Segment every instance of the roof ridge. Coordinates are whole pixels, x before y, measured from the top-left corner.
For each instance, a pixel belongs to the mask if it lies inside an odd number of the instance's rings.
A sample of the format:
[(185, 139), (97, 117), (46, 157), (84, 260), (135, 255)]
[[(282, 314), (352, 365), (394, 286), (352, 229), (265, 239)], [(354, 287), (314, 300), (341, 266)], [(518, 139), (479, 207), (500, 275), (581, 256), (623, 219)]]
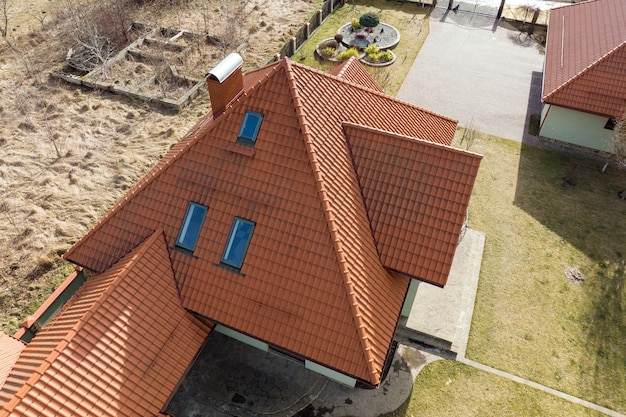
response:
[[(399, 103), (403, 105), (407, 105), (413, 108), (418, 109), (423, 112), (437, 117), (446, 120), (458, 123), (458, 120), (452, 118), (425, 108), (416, 105), (404, 100), (389, 95), (382, 91), (373, 90), (362, 85), (337, 76), (314, 68), (308, 67), (306, 65), (294, 62), (289, 59), (291, 66), (296, 66), (305, 70), (315, 72), (337, 82), (349, 85), (376, 95), (385, 99), (386, 100)], [(288, 58), (284, 59), (288, 61)]]
[[(542, 97), (543, 101), (545, 101), (559, 92), (580, 78), (585, 75), (595, 67), (599, 65), (608, 57), (618, 50), (626, 46), (626, 39), (612, 49), (610, 50), (578, 73), (560, 86), (555, 89), (550, 93)], [(584, 3), (575, 3), (578, 4), (586, 4)]]
[[(100, 303), (104, 297), (116, 288), (120, 281), (124, 278), (135, 263), (139, 255), (144, 253), (150, 245), (146, 244), (150, 240), (155, 240), (159, 233), (163, 236), (163, 230), (157, 230), (137, 246), (137, 253), (128, 262), (117, 275), (117, 276), (100, 295), (98, 295), (88, 308), (67, 331), (54, 346), (28, 378), (24, 381), (13, 397), (20, 400), (6, 403), (4, 405), (9, 412), (13, 411), (27, 392), (36, 384), (53, 362), (78, 333), (94, 313), (94, 306)], [(72, 304), (67, 304), (65, 308), (71, 308)], [(82, 292), (77, 292), (75, 296), (82, 294)]]
[(367, 334), (353, 285), (350, 271), (345, 266), (347, 262), (344, 255), (341, 238), (337, 230), (336, 221), (325, 187), (325, 182), (321, 174), (320, 164), (316, 156), (317, 152), (314, 148), (313, 136), (310, 131), (309, 124), (305, 119), (304, 107), (301, 102), (295, 78), (290, 65), (298, 65), (285, 58), (285, 73), (291, 93), (297, 118), (301, 127), (305, 145), (324, 212), (339, 265), (341, 274), (344, 278), (343, 282), (346, 287), (346, 293), (350, 301), (350, 305), (361, 345), (368, 372), (373, 375), (377, 373), (374, 367), (375, 359), (371, 353), (372, 347)]
[(462, 149), (436, 142), (433, 142), (416, 137), (409, 136), (394, 132), (369, 126), (347, 121), (343, 121), (343, 126), (351, 127), (364, 130), (383, 134), (387, 136), (391, 136), (401, 140), (412, 141), (417, 141), (427, 146), (438, 148), (444, 148), (454, 153), (467, 155), (467, 154), (482, 158), (482, 155), (471, 151)]

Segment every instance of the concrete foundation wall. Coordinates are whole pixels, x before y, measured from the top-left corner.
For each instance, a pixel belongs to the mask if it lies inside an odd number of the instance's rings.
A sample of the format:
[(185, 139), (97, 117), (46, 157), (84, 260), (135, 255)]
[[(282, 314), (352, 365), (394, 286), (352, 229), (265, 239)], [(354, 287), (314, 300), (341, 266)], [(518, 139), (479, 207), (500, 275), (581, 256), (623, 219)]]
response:
[(218, 332), (241, 342), (245, 343), (249, 345), (257, 348), (266, 352), (269, 351), (269, 345), (263, 342), (241, 333), (229, 328), (225, 327), (221, 325), (215, 325), (214, 331)]
[(608, 118), (548, 104), (544, 104), (542, 111), (540, 136), (547, 138), (556, 140), (601, 151), (608, 151), (613, 131), (604, 127), (608, 120)]
[(335, 381), (350, 387), (354, 388), (356, 384), (356, 379), (350, 377), (346, 375), (325, 367), (314, 362), (307, 360), (305, 362), (305, 367), (310, 370), (323, 375)]
[(410, 285), (409, 290), (408, 290), (402, 310), (401, 315), (403, 317), (409, 317), (417, 292), (420, 282), (414, 279), (412, 279)]

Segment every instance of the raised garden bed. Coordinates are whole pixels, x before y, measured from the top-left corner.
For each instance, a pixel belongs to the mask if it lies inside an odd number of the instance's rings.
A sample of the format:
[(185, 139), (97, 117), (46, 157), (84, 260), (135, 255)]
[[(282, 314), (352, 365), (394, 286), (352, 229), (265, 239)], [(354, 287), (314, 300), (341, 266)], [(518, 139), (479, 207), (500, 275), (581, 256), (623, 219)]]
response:
[(64, 66), (62, 70), (51, 74), (56, 77), (71, 83), (93, 88), (106, 90), (146, 102), (151, 102), (170, 108), (178, 109), (190, 103), (199, 93), (199, 89), (205, 87), (204, 74), (213, 66), (219, 62), (222, 52), (218, 47), (219, 39), (205, 37), (188, 31), (169, 28), (156, 28), (149, 31), (144, 30), (147, 34), (140, 37), (103, 65), (88, 72), (77, 70), (68, 65)]

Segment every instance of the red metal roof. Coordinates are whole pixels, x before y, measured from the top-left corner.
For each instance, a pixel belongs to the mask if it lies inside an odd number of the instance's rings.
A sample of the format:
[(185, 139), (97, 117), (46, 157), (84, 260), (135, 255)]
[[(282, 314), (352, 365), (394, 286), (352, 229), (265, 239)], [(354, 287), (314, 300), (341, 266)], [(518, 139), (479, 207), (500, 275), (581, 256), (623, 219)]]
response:
[(610, 117), (616, 117), (622, 114), (626, 105), (626, 26), (626, 2), (622, 0), (594, 0), (552, 9), (550, 14), (544, 74), (543, 97), (544, 102)]
[[(209, 207), (194, 254), (171, 250), (172, 263), (185, 307), (212, 320), (306, 358), (374, 384), (378, 384), (408, 286), (408, 277), (389, 273), (389, 269), (441, 285), (445, 283), (481, 156), (449, 148), (457, 122), (377, 92), (367, 86), (283, 60), (245, 75), (243, 93), (217, 118), (206, 117), (180, 142), (85, 236), (64, 257), (91, 270), (104, 271), (156, 229), (163, 228), (169, 248), (174, 246), (189, 201)], [(257, 224), (240, 274), (219, 266), (234, 216), (252, 220)], [(265, 115), (254, 149), (235, 144), (246, 110)], [(401, 234), (396, 212), (409, 213), (411, 208), (397, 205), (416, 202), (428, 209), (428, 215), (412, 216), (414, 235)], [(396, 165), (398, 151), (417, 157), (424, 168)]]
[(162, 231), (157, 231), (107, 271), (88, 280), (59, 313), (25, 348), (17, 361), (0, 393), (0, 416), (140, 416), (156, 415), (163, 407), (207, 336), (209, 329), (182, 309)]

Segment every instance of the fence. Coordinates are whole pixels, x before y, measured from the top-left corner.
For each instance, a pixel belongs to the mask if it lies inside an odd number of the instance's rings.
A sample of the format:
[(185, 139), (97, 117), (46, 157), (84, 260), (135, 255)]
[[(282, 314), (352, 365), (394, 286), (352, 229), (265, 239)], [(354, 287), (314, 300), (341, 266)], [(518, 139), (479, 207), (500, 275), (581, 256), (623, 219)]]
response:
[(302, 26), (283, 46), (277, 54), (268, 61), (273, 62), (283, 57), (292, 57), (296, 52), (319, 26), (336, 10), (344, 4), (346, 0), (328, 0), (323, 3), (322, 7), (311, 17), (311, 19)]

